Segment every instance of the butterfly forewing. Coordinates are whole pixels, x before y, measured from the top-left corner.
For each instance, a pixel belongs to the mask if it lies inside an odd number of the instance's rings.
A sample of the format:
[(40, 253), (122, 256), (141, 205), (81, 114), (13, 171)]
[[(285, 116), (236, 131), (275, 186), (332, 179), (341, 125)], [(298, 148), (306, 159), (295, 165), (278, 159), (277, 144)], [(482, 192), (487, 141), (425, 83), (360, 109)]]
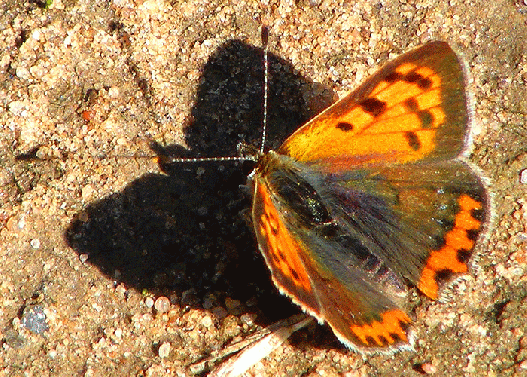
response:
[(320, 318), (320, 307), (310, 278), (302, 260), (302, 255), (306, 253), (305, 246), (297, 241), (287, 228), (282, 219), (275, 204), (274, 195), (266, 184), (259, 179), (255, 179), (252, 215), (259, 247), (271, 271), (274, 283), (280, 288), (281, 292), (287, 295), (311, 314)]
[[(345, 250), (348, 245), (343, 238), (344, 234), (337, 224), (319, 212), (318, 207), (324, 202), (313, 190), (312, 182), (302, 181), (293, 173), (296, 164), (286, 157), (270, 152), (261, 162), (254, 177), (255, 193), (253, 205), (253, 219), (260, 248), (272, 273), (275, 284), (296, 303), (322, 322), (327, 321), (339, 339), (352, 348), (363, 350), (371, 350), (406, 344), (411, 340), (409, 329), (410, 318), (396, 304), (399, 299), (390, 293), (381, 282), (373, 282), (370, 275), (359, 267), (366, 262), (352, 253), (356, 250)], [(308, 222), (306, 213), (317, 213)], [(279, 194), (287, 191), (287, 198)], [(283, 173), (290, 175), (289, 180)]]
[(453, 158), (463, 150), (468, 121), (467, 100), (462, 66), (457, 56), (445, 42), (432, 42), (403, 55), (386, 65), (356, 90), (340, 100), (298, 130), (285, 141), (278, 151), (299, 161), (323, 165), (332, 170), (344, 170), (352, 164), (364, 166), (370, 164), (402, 163), (433, 158)]

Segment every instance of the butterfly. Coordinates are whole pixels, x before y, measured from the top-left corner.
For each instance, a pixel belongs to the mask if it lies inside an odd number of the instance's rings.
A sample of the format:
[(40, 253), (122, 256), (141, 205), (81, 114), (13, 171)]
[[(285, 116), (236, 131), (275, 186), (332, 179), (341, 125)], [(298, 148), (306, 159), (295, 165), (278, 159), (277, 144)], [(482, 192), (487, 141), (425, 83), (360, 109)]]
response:
[(248, 178), (252, 193), (252, 218), (259, 248), (270, 270), (273, 281), (280, 291), (321, 323), (327, 323), (341, 342), (350, 348), (362, 352), (391, 350), (411, 347), (413, 343), (412, 320), (403, 307), (409, 288), (414, 287), (431, 299), (439, 298), (441, 286), (459, 276), (468, 273), (470, 258), (488, 223), (490, 201), (483, 173), (466, 161), (471, 141), (470, 129), (471, 113), (462, 61), (446, 42), (428, 43), (388, 63), (359, 87), (294, 132), (278, 149), (259, 155), (256, 167)]

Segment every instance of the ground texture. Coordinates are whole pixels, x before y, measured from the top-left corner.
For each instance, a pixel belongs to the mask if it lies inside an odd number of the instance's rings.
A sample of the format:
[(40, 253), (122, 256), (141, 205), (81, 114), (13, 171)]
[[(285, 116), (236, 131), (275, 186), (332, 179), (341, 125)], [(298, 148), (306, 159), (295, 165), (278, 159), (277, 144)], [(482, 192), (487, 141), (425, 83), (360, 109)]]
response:
[(325, 327), (312, 324), (251, 369), (248, 375), (269, 376), (414, 376), (431, 373), (442, 376), (519, 376), (527, 374), (527, 116), (527, 6), (524, 1), (345, 1), (327, 0), (283, 1), (266, 11), (259, 2), (139, 0), (7, 0), (0, 5), (0, 376), (182, 376), (206, 373), (216, 366), (192, 367), (205, 357), (298, 310), (275, 290), (246, 219), (251, 200), (242, 186), (251, 164), (229, 163), (159, 165), (151, 157), (161, 152), (190, 157), (236, 155), (238, 142), (257, 146), (262, 122), (262, 70), (259, 28), (263, 21), (270, 26), (271, 74), (269, 104), (269, 147), (276, 147), (295, 128), (361, 82), (385, 60), (432, 39), (448, 40), (465, 58), (472, 78), (470, 87), (474, 100), (474, 151), (470, 158), (489, 176), (495, 204), (495, 225), (478, 248), (479, 260), (471, 276), (461, 282), (446, 302), (430, 302), (415, 292), (409, 305), (417, 337), (415, 352), (363, 357), (345, 349)]

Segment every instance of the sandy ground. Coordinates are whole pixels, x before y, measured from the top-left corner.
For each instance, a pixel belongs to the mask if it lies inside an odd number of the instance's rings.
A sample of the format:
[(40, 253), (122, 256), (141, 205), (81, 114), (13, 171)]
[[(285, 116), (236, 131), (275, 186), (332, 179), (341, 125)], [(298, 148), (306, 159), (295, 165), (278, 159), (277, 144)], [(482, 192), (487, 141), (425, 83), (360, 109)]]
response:
[[(242, 187), (251, 164), (240, 163), (180, 164), (161, 170), (152, 157), (162, 149), (184, 157), (237, 155), (237, 143), (258, 144), (262, 115), (262, 71), (259, 29), (263, 14), (258, 2), (130, 0), (68, 0), (38, 1), (8, 0), (0, 4), (0, 334), (0, 376), (182, 376), (207, 373), (215, 364), (200, 370), (191, 365), (279, 319), (299, 312), (275, 290), (246, 220), (250, 199)], [(475, 101), (475, 150), (470, 159), (491, 178), (496, 210), (496, 224), (480, 247), (479, 267), (458, 286), (450, 300), (434, 303), (413, 292), (409, 308), (415, 319), (416, 351), (365, 357), (346, 350), (324, 326), (312, 325), (298, 333), (250, 371), (248, 375), (275, 376), (408, 376), (432, 373), (441, 376), (518, 376), (527, 374), (527, 200), (527, 161), (527, 5), (521, 1), (361, 1), (282, 1), (264, 18), (270, 26), (271, 75), (269, 112), (269, 147), (276, 147), (290, 132), (341, 95), (355, 87), (386, 60), (430, 39), (447, 40), (464, 55), (473, 78), (472, 90)]]

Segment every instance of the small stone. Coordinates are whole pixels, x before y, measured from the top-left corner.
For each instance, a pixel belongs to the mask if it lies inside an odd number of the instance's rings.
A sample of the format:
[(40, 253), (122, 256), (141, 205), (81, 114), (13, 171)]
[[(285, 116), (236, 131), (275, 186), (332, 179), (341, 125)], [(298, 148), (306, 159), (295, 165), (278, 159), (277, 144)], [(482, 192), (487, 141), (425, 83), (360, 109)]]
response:
[(235, 300), (228, 297), (225, 300), (225, 306), (229, 312), (230, 313), (236, 315), (241, 314), (242, 307), (241, 304), (239, 300)]
[(158, 313), (165, 313), (169, 311), (170, 307), (170, 300), (166, 297), (162, 296), (157, 299), (154, 306)]
[(181, 296), (181, 304), (184, 306), (194, 306), (198, 304), (199, 300), (194, 289), (190, 289), (188, 290), (183, 292)]
[(214, 324), (214, 323), (210, 315), (206, 315), (201, 321), (201, 323), (206, 329), (211, 328)]
[(421, 366), (421, 370), (426, 374), (435, 374), (437, 371), (437, 367), (436, 367), (431, 363), (423, 363)]
[(34, 249), (39, 249), (40, 247), (40, 240), (38, 239), (32, 239), (30, 242), (31, 247)]
[(523, 169), (520, 173), (520, 183), (524, 184), (527, 183), (527, 169)]
[(170, 352), (171, 346), (169, 342), (165, 342), (159, 347), (158, 354), (160, 358), (167, 358)]
[(24, 217), (23, 217), (19, 219), (21, 220), (17, 223), (18, 230), (19, 229), (21, 230), (25, 228), (26, 222)]
[(93, 186), (88, 184), (82, 188), (81, 193), (82, 199), (85, 201), (87, 201), (91, 199), (95, 191), (94, 187)]
[(170, 303), (175, 305), (176, 304), (178, 303), (179, 298), (177, 294), (173, 293), (169, 296), (170, 302)]
[(119, 88), (117, 87), (110, 87), (108, 91), (109, 96), (113, 98), (117, 98), (119, 95)]
[(26, 105), (27, 104), (22, 101), (13, 101), (8, 104), (8, 108), (11, 113), (16, 116), (23, 116), (27, 112)]
[(21, 319), (21, 325), (25, 327), (30, 331), (36, 334), (42, 334), (49, 329), (49, 328), (46, 322), (46, 316), (42, 307), (38, 305), (25, 310), (23, 315)]
[(228, 313), (226, 309), (220, 306), (217, 306), (211, 310), (212, 314), (213, 314), (220, 320), (226, 317), (227, 317)]
[(152, 308), (154, 305), (154, 301), (151, 297), (147, 297), (145, 300), (145, 304), (148, 308)]
[(254, 314), (243, 314), (240, 318), (242, 324), (249, 326), (253, 326), (255, 321), (256, 315)]
[[(26, 67), (20, 66), (16, 68), (16, 76), (22, 79), (23, 79), (27, 80), (31, 78), (31, 75), (29, 71)], [(23, 116), (25, 116), (25, 114), (20, 114)]]
[(214, 307), (214, 299), (211, 297), (205, 297), (203, 301), (203, 308), (207, 310), (209, 310)]
[(25, 343), (25, 341), (23, 337), (19, 335), (16, 331), (12, 330), (7, 330), (3, 335), (5, 344), (10, 347), (16, 350), (16, 349), (20, 349), (24, 347)]

